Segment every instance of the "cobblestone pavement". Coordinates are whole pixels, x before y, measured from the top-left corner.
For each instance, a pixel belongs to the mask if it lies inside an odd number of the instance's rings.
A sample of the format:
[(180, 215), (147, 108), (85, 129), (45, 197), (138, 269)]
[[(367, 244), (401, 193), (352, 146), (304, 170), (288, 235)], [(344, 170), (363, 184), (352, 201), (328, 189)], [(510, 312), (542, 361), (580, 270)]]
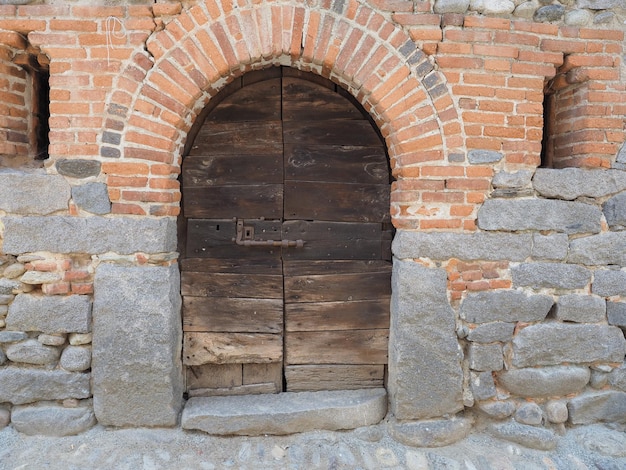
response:
[(108, 429), (98, 426), (78, 436), (59, 438), (22, 435), (10, 427), (0, 431), (0, 469), (113, 469), (117, 470), (190, 469), (335, 469), (484, 470), (533, 469), (594, 470), (626, 470), (626, 433), (600, 425), (588, 426), (570, 430), (561, 437), (557, 448), (550, 452), (529, 449), (479, 433), (473, 433), (467, 438), (453, 445), (440, 448), (412, 448), (393, 441), (387, 434), (385, 424), (347, 432), (333, 432), (319, 431), (286, 436), (240, 437), (216, 437), (201, 433), (183, 431), (179, 429)]

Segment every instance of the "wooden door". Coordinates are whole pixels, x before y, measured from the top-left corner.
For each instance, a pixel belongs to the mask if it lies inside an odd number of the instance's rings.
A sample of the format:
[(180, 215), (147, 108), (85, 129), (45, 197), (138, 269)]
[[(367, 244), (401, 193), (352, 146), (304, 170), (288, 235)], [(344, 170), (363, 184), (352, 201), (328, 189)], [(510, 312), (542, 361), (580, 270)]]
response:
[(183, 360), (187, 368), (187, 388), (190, 395), (232, 394), (356, 388), (382, 386), (387, 362), (391, 263), (390, 258), (391, 228), (389, 221), (390, 176), (384, 145), (371, 123), (349, 97), (329, 81), (283, 67), (246, 75), (216, 99), (196, 126), (182, 168), (184, 243), (181, 263), (184, 335)]

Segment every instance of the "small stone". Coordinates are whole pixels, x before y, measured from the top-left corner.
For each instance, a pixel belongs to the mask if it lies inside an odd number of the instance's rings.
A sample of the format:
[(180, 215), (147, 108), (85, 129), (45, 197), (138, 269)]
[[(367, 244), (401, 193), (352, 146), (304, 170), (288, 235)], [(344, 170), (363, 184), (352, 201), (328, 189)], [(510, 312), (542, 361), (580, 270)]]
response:
[(79, 406), (80, 402), (80, 400), (73, 398), (69, 398), (64, 400), (63, 401), (63, 407), (68, 408), (75, 408)]
[(0, 317), (2, 318), (6, 317), (6, 316), (8, 312), (8, 306), (6, 305), (0, 305)]
[(598, 391), (577, 396), (569, 401), (568, 405), (570, 420), (572, 424), (589, 424), (603, 422), (626, 423), (626, 393), (619, 391)]
[(621, 327), (626, 327), (626, 302), (606, 302), (607, 316), (609, 325), (613, 325)]
[(383, 434), (379, 427), (375, 426), (370, 426), (366, 427), (357, 428), (354, 432), (355, 436), (364, 441), (371, 442), (379, 442), (383, 438)]
[(4, 318), (0, 318), (0, 328), (4, 328), (6, 326), (6, 322)]
[(604, 297), (607, 297), (621, 295), (626, 296), (626, 271), (620, 270), (597, 270), (594, 274), (594, 279), (592, 285), (592, 292), (597, 295)]
[(555, 314), (557, 319), (563, 321), (570, 321), (580, 323), (597, 323), (605, 320), (606, 316), (606, 303), (602, 298), (594, 296), (570, 294), (562, 296), (557, 301), (555, 309)]
[(375, 452), (376, 458), (380, 465), (384, 467), (394, 467), (398, 465), (398, 460), (392, 449), (379, 447)]
[(2, 407), (0, 407), (0, 429), (2, 429), (6, 427), (10, 424), (11, 415), (10, 411), (6, 408)]
[(0, 279), (0, 295), (7, 295), (15, 293), (23, 284), (18, 281), (6, 279)]
[(0, 305), (7, 305), (13, 301), (14, 297), (14, 295), (0, 295)]
[(5, 364), (7, 360), (7, 358), (4, 352), (0, 349), (0, 366)]
[(60, 281), (62, 279), (60, 274), (51, 272), (28, 271), (19, 279), (22, 283), (34, 285), (52, 283)]
[(611, 229), (616, 230), (626, 227), (626, 192), (624, 192), (612, 197), (605, 202), (602, 207), (608, 224)]
[(616, 17), (615, 13), (611, 11), (603, 11), (598, 13), (594, 16), (593, 23), (596, 24), (608, 24), (612, 22), (613, 22)]
[[(468, 159), (471, 164), (481, 164), (494, 163), (500, 161), (503, 157), (502, 153), (490, 150), (480, 150), (470, 150), (468, 154)], [(497, 2), (491, 2), (495, 4)]]
[(596, 370), (592, 370), (591, 373), (589, 384), (591, 387), (598, 390), (603, 388), (607, 385), (608, 381), (608, 373)]
[(528, 170), (522, 170), (512, 173), (501, 171), (495, 174), (491, 184), (496, 188), (518, 189), (526, 187), (530, 185), (532, 176), (532, 172)]
[(21, 341), (27, 338), (29, 336), (25, 332), (13, 331), (8, 331), (0, 331), (0, 343), (9, 343), (14, 342)]
[(515, 404), (511, 401), (491, 401), (487, 402), (480, 402), (478, 405), (479, 410), (488, 415), (489, 417), (500, 420), (508, 417), (512, 415), (516, 410)]
[(494, 380), (490, 371), (478, 373), (471, 372), (470, 377), (470, 384), (473, 395), (476, 400), (486, 400), (496, 396), (496, 390)]
[(88, 347), (74, 346), (67, 346), (61, 355), (60, 364), (63, 369), (72, 372), (81, 372), (91, 368), (91, 351)]
[(21, 263), (29, 263), (34, 261), (38, 261), (45, 260), (45, 257), (39, 255), (25, 254), (24, 255), (20, 255), (17, 257), (17, 261)]
[(66, 339), (65, 335), (61, 334), (40, 334), (37, 339), (41, 344), (52, 346), (59, 346), (64, 344)]
[(20, 263), (15, 263), (10, 265), (4, 269), (3, 276), (8, 279), (14, 279), (24, 274), (26, 270), (24, 265)]
[(566, 13), (564, 19), (565, 24), (569, 26), (584, 26), (591, 22), (594, 15), (588, 10), (580, 9), (576, 9)]
[(534, 1), (527, 1), (518, 5), (513, 13), (516, 17), (528, 19), (532, 19), (536, 11), (539, 7), (538, 3)]
[(558, 445), (558, 438), (552, 431), (545, 429), (513, 422), (495, 424), (490, 426), (489, 432), (495, 437), (516, 443), (530, 448), (542, 450), (553, 450)]
[(434, 12), (438, 14), (451, 13), (465, 13), (469, 7), (470, 0), (436, 0), (434, 6)]
[(271, 454), (275, 461), (276, 460), (281, 460), (284, 458), (286, 454), (285, 449), (277, 445), (274, 445), (271, 451)]
[(12, 423), (16, 430), (28, 435), (42, 435), (60, 437), (78, 434), (85, 431), (95, 425), (96, 421), (94, 414), (91, 407), (83, 406), (75, 408), (67, 408), (54, 404), (45, 404), (15, 406), (12, 411)]
[(473, 343), (469, 345), (468, 358), (470, 368), (477, 371), (500, 371), (503, 367), (503, 361), (502, 346), (499, 344), (491, 344), (485, 345)]
[(101, 163), (95, 160), (73, 159), (60, 159), (55, 164), (58, 172), (62, 175), (77, 178), (86, 178), (92, 176), (96, 176), (100, 173)]
[(75, 346), (90, 344), (92, 341), (92, 333), (71, 333), (69, 336), (69, 341), (70, 345)]
[(108, 192), (106, 184), (102, 183), (93, 182), (77, 186), (72, 187), (71, 194), (76, 205), (82, 210), (84, 210), (93, 214), (101, 215), (110, 213), (111, 209), (111, 203), (109, 199)]
[(6, 354), (10, 361), (30, 364), (45, 365), (55, 363), (59, 358), (60, 353), (58, 349), (53, 347), (43, 345), (36, 340), (33, 339), (13, 344), (7, 347)]
[(555, 400), (547, 403), (545, 409), (548, 420), (552, 423), (558, 424), (567, 422), (568, 417), (568, 411), (567, 407), (566, 402), (559, 400)]
[(541, 424), (543, 420), (543, 414), (541, 408), (535, 403), (530, 402), (522, 404), (517, 410), (515, 414), (515, 420), (519, 423), (528, 425), (537, 426)]
[(622, 364), (617, 368), (612, 371), (607, 375), (608, 379), (608, 383), (613, 387), (626, 392), (626, 364)]
[(477, 327), (469, 331), (466, 338), (470, 341), (480, 343), (506, 342), (512, 340), (513, 332), (515, 327), (515, 323), (495, 322), (490, 323), (479, 324)]
[(482, 12), (485, 15), (492, 16), (503, 15), (507, 15), (513, 12), (515, 8), (515, 4), (511, 1), (507, 0), (484, 0), (483, 4), (484, 6)]
[(565, 8), (561, 5), (548, 5), (539, 8), (534, 15), (533, 19), (538, 22), (547, 22), (558, 21), (562, 19), (565, 11)]
[(471, 430), (473, 422), (472, 418), (461, 415), (457, 415), (450, 419), (444, 419), (424, 420), (409, 422), (398, 422), (394, 419), (390, 420), (389, 432), (394, 439), (405, 445), (416, 447), (437, 447), (446, 446), (465, 438)]

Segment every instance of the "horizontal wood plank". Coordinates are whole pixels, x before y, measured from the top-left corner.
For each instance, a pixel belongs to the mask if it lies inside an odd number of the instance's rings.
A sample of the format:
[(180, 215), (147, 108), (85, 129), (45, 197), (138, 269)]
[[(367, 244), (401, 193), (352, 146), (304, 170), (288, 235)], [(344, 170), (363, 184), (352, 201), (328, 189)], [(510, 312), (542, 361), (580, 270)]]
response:
[(285, 337), (285, 365), (316, 364), (387, 364), (388, 329), (372, 330), (326, 331), (297, 332), (286, 332)]
[(181, 266), (181, 271), (215, 273), (255, 274), (269, 274), (282, 275), (282, 266), (280, 260), (249, 259), (247, 258), (223, 259), (209, 258), (184, 258), (179, 261)]
[(181, 292), (183, 296), (225, 297), (234, 298), (243, 297), (254, 298), (283, 299), (283, 280), (281, 275), (249, 274), (213, 273), (201, 272), (190, 272), (182, 271), (181, 276)]
[(225, 155), (191, 156), (187, 157), (183, 160), (182, 173), (182, 179), (183, 191), (189, 188), (208, 187), (218, 185), (280, 184), (283, 180), (283, 173), (282, 154), (278, 153), (273, 155)]
[(283, 121), (283, 130), (284, 142), (287, 144), (314, 144), (335, 145), (358, 146), (370, 146), (383, 145), (379, 136), (368, 120), (348, 120), (337, 119), (333, 120)]
[(227, 185), (198, 188), (189, 188), (185, 190), (185, 197), (183, 201), (183, 207), (185, 218), (206, 218), (210, 219), (227, 218), (257, 218), (264, 217), (270, 219), (282, 218), (283, 209), (283, 184), (261, 184), (259, 185)]
[(218, 388), (242, 386), (242, 364), (205, 364), (197, 366), (188, 366), (186, 369), (186, 379), (187, 389), (210, 388)]
[(287, 385), (286, 390), (295, 392), (300, 391), (345, 390), (367, 388), (376, 388), (384, 386), (384, 365), (318, 365), (286, 366), (285, 373)]
[(222, 396), (264, 394), (273, 393), (277, 393), (282, 390), (274, 383), (264, 383), (262, 384), (252, 384), (226, 388), (204, 388), (189, 390), (188, 395), (192, 397)]
[(253, 121), (231, 122), (211, 122), (209, 116), (209, 121), (204, 124), (198, 133), (188, 155), (233, 154), (237, 155), (250, 154), (254, 155), (265, 154), (274, 154), (282, 152), (282, 121)]
[(286, 303), (297, 302), (320, 302), (341, 301), (374, 300), (391, 295), (391, 285), (389, 273), (364, 273), (285, 276), (285, 299)]
[(291, 276), (334, 274), (373, 273), (387, 273), (391, 276), (392, 266), (390, 262), (382, 260), (313, 260), (309, 261), (299, 260), (289, 260), (284, 262), (284, 271), (286, 275)]
[(285, 304), (285, 330), (290, 331), (348, 330), (353, 329), (380, 329), (389, 327), (390, 297), (377, 300), (364, 301), (304, 303)]
[(271, 363), (267, 364), (243, 364), (243, 379), (242, 381), (244, 385), (267, 383), (274, 383), (278, 389), (282, 388), (283, 374), (283, 368), (282, 363)]
[(264, 363), (281, 362), (283, 355), (283, 337), (279, 334), (226, 333), (212, 333), (184, 332), (183, 355), (183, 364), (188, 365), (241, 363)]
[(385, 184), (378, 185), (362, 184), (327, 183), (296, 181), (286, 181), (284, 187), (284, 219), (289, 220), (298, 219), (349, 222), (373, 222), (380, 223), (390, 220), (390, 186)]
[(206, 125), (212, 121), (239, 121), (262, 120), (280, 120), (281, 116), (281, 82), (280, 78), (273, 78), (273, 79), (261, 81), (245, 86), (221, 101), (217, 107), (213, 110), (205, 124)]
[(222, 298), (216, 297), (205, 297), (183, 296), (183, 331), (220, 332), (251, 333), (280, 333), (283, 329), (283, 298), (277, 299)]
[(305, 80), (293, 77), (283, 77), (283, 120), (306, 120), (353, 119), (365, 119), (360, 111), (345, 98), (324, 86)]

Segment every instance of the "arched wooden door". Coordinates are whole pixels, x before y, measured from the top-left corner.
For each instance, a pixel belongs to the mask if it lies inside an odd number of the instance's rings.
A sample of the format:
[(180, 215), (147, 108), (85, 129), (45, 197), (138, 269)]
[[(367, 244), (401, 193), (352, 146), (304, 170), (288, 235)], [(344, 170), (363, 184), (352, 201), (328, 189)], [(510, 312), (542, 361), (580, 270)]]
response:
[(383, 386), (387, 355), (391, 267), (390, 256), (391, 230), (389, 211), (390, 176), (384, 144), (364, 113), (332, 82), (287, 68), (276, 68), (246, 75), (230, 86), (196, 126), (182, 166), (183, 210), (182, 284), (184, 337), (183, 361), (187, 367), (187, 389), (190, 396), (312, 390), (350, 389)]

